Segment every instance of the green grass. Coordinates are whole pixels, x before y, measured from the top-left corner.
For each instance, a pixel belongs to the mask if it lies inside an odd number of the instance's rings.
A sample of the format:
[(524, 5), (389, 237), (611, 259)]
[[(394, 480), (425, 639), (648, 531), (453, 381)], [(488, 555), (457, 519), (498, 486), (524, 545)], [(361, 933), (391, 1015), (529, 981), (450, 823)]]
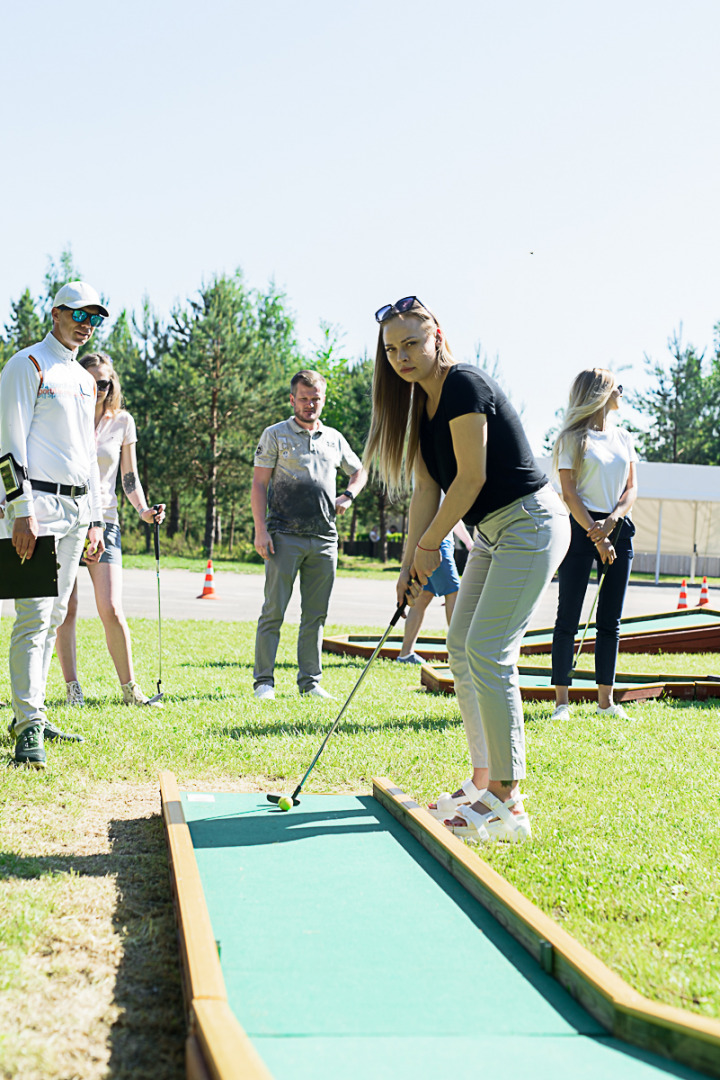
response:
[[(526, 704), (529, 774), (525, 784), (535, 837), (531, 844), (482, 848), (483, 857), (636, 988), (654, 999), (720, 1017), (720, 953), (716, 930), (720, 915), (720, 804), (717, 779), (720, 762), (720, 709), (716, 703), (652, 701), (627, 707), (631, 720), (598, 720), (591, 705), (573, 706), (569, 723), (551, 722), (547, 703)], [(324, 685), (338, 697), (336, 703), (300, 700), (295, 689), (295, 627), (285, 627), (278, 657), (276, 703), (262, 706), (252, 695), (253, 624), (169, 622), (163, 626), (165, 710), (123, 709), (97, 621), (80, 623), (78, 652), (87, 708), (81, 711), (65, 709), (57, 661), (53, 662), (48, 691), (51, 714), (60, 725), (81, 730), (88, 740), (82, 745), (49, 746), (46, 774), (2, 769), (0, 781), (0, 876), (4, 877), (0, 915), (7, 922), (10, 946), (0, 958), (0, 989), (12, 980), (19, 956), (57, 890), (51, 879), (30, 885), (15, 871), (18, 827), (33, 828), (39, 843), (58, 838), (52, 808), (61, 803), (66, 809), (67, 844), (73, 845), (72, 813), (97, 786), (110, 781), (154, 782), (162, 768), (174, 771), (180, 784), (207, 785), (244, 779), (269, 790), (288, 790), (298, 781), (362, 669), (363, 659), (326, 655)], [(308, 782), (307, 789), (369, 791), (373, 774), (389, 775), (422, 803), (455, 786), (468, 775), (467, 745), (454, 698), (420, 692), (418, 671), (378, 660)], [(704, 674), (718, 669), (717, 655), (636, 657), (621, 654), (620, 669)], [(156, 625), (147, 619), (131, 621), (139, 679), (149, 691), (156, 676)], [(0, 621), (0, 651), (6, 656), (11, 619)], [(9, 694), (7, 675), (0, 675), (0, 698)], [(370, 629), (327, 626), (328, 633)]]
[[(389, 561), (385, 564), (375, 560), (340, 554), (338, 561), (338, 576), (385, 579), (389, 575), (399, 575), (400, 563), (396, 561)], [(264, 574), (264, 564), (260, 561), (245, 561), (220, 556), (212, 558), (214, 569), (228, 572), (260, 574)], [(181, 569), (199, 573), (205, 570), (207, 562), (204, 558), (183, 555), (161, 554), (162, 569)], [(130, 554), (123, 553), (123, 564), (126, 568), (155, 570), (155, 554), (140, 553)]]

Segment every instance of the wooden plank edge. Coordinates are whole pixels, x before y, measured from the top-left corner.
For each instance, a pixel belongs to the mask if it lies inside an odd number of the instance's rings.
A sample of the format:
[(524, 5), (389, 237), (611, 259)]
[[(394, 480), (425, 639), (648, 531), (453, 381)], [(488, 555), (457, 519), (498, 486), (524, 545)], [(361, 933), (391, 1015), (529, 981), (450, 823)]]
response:
[(186, 1044), (186, 1080), (233, 1080), (241, 1075), (245, 1080), (272, 1080), (271, 1076), (228, 1004), (225, 984), (192, 842), (175, 776), (164, 770), (160, 775), (161, 806), (168, 846), (171, 879), (175, 904), (190, 1030)]
[(189, 830), (186, 822), (176, 781), (173, 773), (163, 772), (160, 776), (162, 810), (169, 850), (171, 873), (174, 890), (183, 958), (186, 962), (187, 990), (189, 999), (212, 998), (226, 1001), (226, 991), (214, 936)]
[(681, 1009), (650, 1001), (629, 985), (507, 881), (388, 778), (376, 776), (373, 780), (373, 795), (496, 919), (510, 934), (518, 940), (546, 971), (552, 974), (591, 1015), (616, 1037), (720, 1078), (720, 1021), (696, 1015)]
[(273, 1080), (272, 1075), (237, 1019), (227, 1001), (200, 999), (193, 1003), (194, 1033), (209, 1076), (214, 1080)]

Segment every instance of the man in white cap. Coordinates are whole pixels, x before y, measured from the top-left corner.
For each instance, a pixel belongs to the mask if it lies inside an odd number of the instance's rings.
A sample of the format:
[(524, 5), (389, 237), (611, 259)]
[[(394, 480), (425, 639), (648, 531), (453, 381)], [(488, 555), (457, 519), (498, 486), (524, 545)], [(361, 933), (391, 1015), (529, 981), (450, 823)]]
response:
[(59, 731), (45, 716), (45, 688), (58, 624), (63, 622), (86, 538), (88, 542), (86, 561), (97, 561), (104, 550), (102, 512), (94, 434), (95, 379), (76, 362), (78, 349), (87, 343), (109, 313), (94, 288), (78, 280), (64, 285), (54, 298), (52, 310), (53, 329), (42, 341), (18, 352), (7, 363), (0, 377), (0, 463), (6, 491), (6, 524), (17, 554), (24, 559), (32, 558), (38, 536), (55, 534), (58, 568), (58, 597), (15, 600), (16, 617), (12, 632), (9, 657), (14, 719), (10, 726), (16, 741), (13, 762), (43, 769), (46, 765), (45, 739), (82, 739)]

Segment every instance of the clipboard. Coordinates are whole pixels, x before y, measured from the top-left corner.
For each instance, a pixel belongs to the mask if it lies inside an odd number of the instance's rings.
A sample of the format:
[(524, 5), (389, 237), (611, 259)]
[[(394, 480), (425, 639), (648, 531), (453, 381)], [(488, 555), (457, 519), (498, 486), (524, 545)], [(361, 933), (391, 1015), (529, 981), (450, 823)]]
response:
[(58, 567), (56, 553), (56, 539), (53, 534), (38, 537), (32, 557), (23, 563), (13, 546), (11, 539), (0, 539), (0, 599), (11, 599), (53, 597), (58, 596)]

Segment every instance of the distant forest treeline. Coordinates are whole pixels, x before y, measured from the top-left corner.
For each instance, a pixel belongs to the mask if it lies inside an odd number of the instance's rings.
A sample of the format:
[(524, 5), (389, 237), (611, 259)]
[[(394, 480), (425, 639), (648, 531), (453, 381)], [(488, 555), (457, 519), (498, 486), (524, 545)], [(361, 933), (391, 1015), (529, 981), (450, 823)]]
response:
[[(323, 422), (340, 429), (360, 456), (370, 424), (373, 361), (366, 357), (350, 359), (342, 355), (339, 332), (323, 324), (320, 342), (310, 354), (300, 350), (286, 297), (271, 284), (265, 291), (249, 287), (239, 272), (215, 277), (163, 321), (146, 298), (140, 313), (115, 312), (83, 351), (103, 351), (111, 357), (121, 381), (125, 405), (137, 421), (139, 470), (148, 499), (169, 504), (166, 532), (171, 552), (203, 551), (208, 558), (221, 551), (241, 558), (253, 555), (253, 531), (249, 497), (254, 452), (263, 429), (289, 415), (289, 380), (298, 369), (310, 367), (323, 373), (329, 381)], [(35, 299), (27, 287), (11, 305), (10, 319), (0, 340), (0, 369), (13, 353), (43, 338), (52, 327), (51, 300), (64, 282), (83, 278), (68, 250), (56, 262), (51, 261), (45, 277), (43, 297)], [(345, 537), (355, 540), (377, 523), (385, 537), (388, 502), (378, 484), (372, 483), (355, 502), (351, 513), (337, 522)], [(145, 545), (149, 549), (150, 535), (123, 498), (119, 499), (125, 544), (129, 550)], [(407, 505), (395, 506), (395, 516), (402, 519)]]
[[(168, 503), (167, 537), (172, 551), (253, 556), (249, 494), (254, 452), (261, 430), (289, 414), (289, 379), (301, 367), (313, 367), (329, 379), (323, 421), (341, 430), (357, 453), (361, 454), (370, 424), (373, 358), (343, 355), (340, 332), (328, 323), (321, 326), (319, 343), (310, 353), (301, 351), (286, 297), (271, 284), (264, 291), (247, 286), (241, 271), (215, 277), (163, 321), (146, 297), (140, 313), (119, 312), (94, 336), (89, 349), (109, 354), (120, 376), (126, 405), (138, 424), (138, 464), (148, 499)], [(710, 357), (681, 342), (681, 331), (669, 338), (669, 361), (661, 362), (645, 356), (647, 390), (629, 392), (628, 401), (644, 416), (645, 428), (635, 430), (639, 454), (646, 460), (720, 465), (720, 321)], [(54, 295), (64, 282), (83, 278), (68, 249), (56, 261), (49, 260), (42, 297), (34, 298), (27, 287), (10, 306), (10, 319), (0, 340), (0, 369), (13, 353), (41, 339), (52, 327), (50, 312)], [(353, 505), (352, 512), (337, 523), (347, 539), (363, 537), (374, 524), (380, 527), (384, 554), (390, 506), (379, 484), (373, 481)], [(121, 518), (127, 549), (151, 543), (149, 533), (121, 498)], [(392, 518), (404, 524), (408, 500), (392, 507)]]

